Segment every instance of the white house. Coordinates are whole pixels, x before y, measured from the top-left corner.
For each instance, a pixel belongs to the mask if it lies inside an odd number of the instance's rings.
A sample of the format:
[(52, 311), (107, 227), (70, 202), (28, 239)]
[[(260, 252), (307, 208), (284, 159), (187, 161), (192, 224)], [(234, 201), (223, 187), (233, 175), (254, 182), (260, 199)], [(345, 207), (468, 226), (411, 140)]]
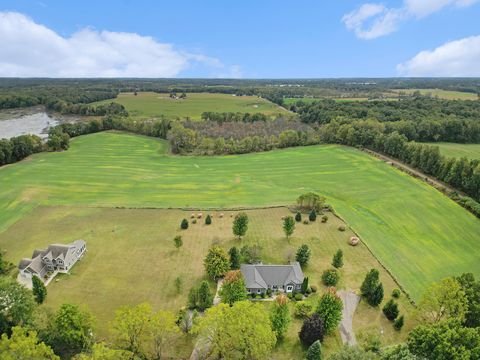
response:
[[(25, 258), (21, 260), (18, 266), (19, 270), (19, 281), (31, 287), (32, 278), (34, 275), (38, 277), (48, 285), (48, 280), (52, 278), (58, 272), (63, 273), (67, 273), (78, 260), (82, 257), (86, 250), (86, 241), (79, 239), (70, 244), (55, 244), (49, 245), (47, 249), (43, 250), (36, 249), (33, 253), (32, 258)], [(52, 274), (53, 276), (48, 276), (48, 274)]]

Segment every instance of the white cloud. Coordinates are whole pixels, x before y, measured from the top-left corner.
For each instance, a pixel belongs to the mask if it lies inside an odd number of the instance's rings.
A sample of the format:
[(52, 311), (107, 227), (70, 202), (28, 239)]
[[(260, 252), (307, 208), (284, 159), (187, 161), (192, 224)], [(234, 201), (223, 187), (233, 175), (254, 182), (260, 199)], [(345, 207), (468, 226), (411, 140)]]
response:
[(399, 8), (388, 8), (379, 3), (367, 3), (362, 5), (357, 9), (345, 15), (342, 19), (342, 21), (348, 29), (355, 32), (356, 36), (362, 39), (372, 39), (387, 35), (397, 30), (401, 22), (413, 17), (418, 19), (439, 11), (448, 6), (465, 7), (471, 6), (480, 0), (404, 0), (403, 5)]
[(217, 59), (200, 54), (191, 54), (177, 50), (172, 44), (161, 43), (149, 36), (143, 36), (133, 33), (102, 31), (97, 31), (87, 28), (81, 30), (68, 37), (63, 37), (45, 26), (36, 23), (31, 19), (20, 13), (8, 12), (0, 12), (0, 76), (17, 77), (174, 77), (189, 68), (199, 66), (214, 76), (221, 74), (238, 75), (238, 66), (227, 67)]
[(419, 53), (411, 59), (404, 63), (397, 65), (397, 70), (400, 76), (430, 76), (459, 77), (480, 76), (480, 35), (466, 38), (445, 43), (433, 50), (426, 50)]

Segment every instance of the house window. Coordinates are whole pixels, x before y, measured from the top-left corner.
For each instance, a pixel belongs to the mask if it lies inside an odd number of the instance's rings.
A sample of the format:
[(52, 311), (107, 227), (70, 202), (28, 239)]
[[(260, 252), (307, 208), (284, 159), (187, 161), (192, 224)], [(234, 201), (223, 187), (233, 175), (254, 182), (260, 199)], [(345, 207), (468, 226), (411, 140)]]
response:
[(260, 293), (262, 291), (259, 289), (257, 289), (257, 293)]
[(293, 290), (293, 286), (292, 285), (288, 285), (286, 288), (286, 292), (292, 292)]

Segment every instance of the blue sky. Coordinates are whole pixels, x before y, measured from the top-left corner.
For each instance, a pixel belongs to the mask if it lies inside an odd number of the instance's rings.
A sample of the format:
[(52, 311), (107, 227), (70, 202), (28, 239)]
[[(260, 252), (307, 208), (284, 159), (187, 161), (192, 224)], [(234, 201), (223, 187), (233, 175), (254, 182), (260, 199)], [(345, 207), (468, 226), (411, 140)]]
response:
[(0, 50), (0, 76), (14, 76), (91, 77), (102, 76), (281, 78), (425, 76), (480, 76), (480, 2), (476, 0), (439, 0), (359, 1), (355, 0), (327, 1), (227, 1), (137, 1), (130, 0), (118, 1), (50, 1), (0, 0), (0, 42), (4, 51)]

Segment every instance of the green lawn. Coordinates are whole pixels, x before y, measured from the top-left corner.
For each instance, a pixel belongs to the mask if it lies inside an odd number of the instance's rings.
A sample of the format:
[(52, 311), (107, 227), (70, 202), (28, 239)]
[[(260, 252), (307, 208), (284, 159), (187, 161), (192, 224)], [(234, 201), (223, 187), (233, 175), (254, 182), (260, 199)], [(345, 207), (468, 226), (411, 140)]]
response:
[(453, 100), (457, 99), (460, 100), (477, 100), (478, 98), (477, 94), (465, 92), (456, 91), (452, 91), (439, 89), (396, 89), (392, 92), (403, 92), (407, 94), (411, 94), (416, 91), (419, 91), (423, 95), (431, 94), (432, 96), (442, 98), (442, 99)]
[(100, 133), (77, 138), (72, 142), (70, 151), (38, 154), (25, 161), (0, 169), (0, 231), (22, 217), (36, 205), (85, 205), (109, 207), (211, 207), (262, 206), (293, 203), (298, 195), (307, 191), (315, 191), (324, 195), (340, 214), (359, 234), (376, 255), (391, 271), (414, 298), (418, 299), (426, 285), (441, 278), (467, 271), (480, 275), (480, 263), (478, 259), (478, 235), (480, 231), (480, 222), (471, 214), (433, 188), (356, 149), (334, 145), (304, 147), (243, 155), (215, 157), (183, 157), (166, 155), (166, 142), (150, 138), (118, 133)]
[[(366, 272), (372, 268), (379, 268), (387, 297), (397, 285), (362, 243), (355, 247), (348, 246), (348, 239), (354, 234), (348, 229), (342, 233), (337, 228), (344, 223), (330, 213), (328, 223), (297, 224), (293, 237), (288, 242), (282, 231), (282, 216), (291, 214), (287, 208), (252, 210), (247, 211), (250, 221), (247, 236), (240, 241), (232, 237), (232, 212), (225, 211), (222, 219), (219, 211), (212, 211), (213, 221), (208, 227), (201, 220), (196, 224), (191, 224), (188, 230), (179, 230), (179, 223), (182, 218), (190, 218), (191, 211), (148, 209), (120, 209), (71, 206), (40, 206), (0, 235), (0, 242), (7, 251), (8, 259), (17, 259), (30, 255), (34, 248), (44, 247), (52, 242), (68, 242), (80, 238), (86, 239), (88, 251), (82, 260), (72, 268), (70, 275), (63, 275), (49, 285), (46, 305), (54, 308), (65, 302), (87, 305), (94, 314), (97, 321), (97, 335), (108, 340), (110, 323), (114, 316), (115, 309), (125, 304), (135, 304), (147, 301), (155, 308), (167, 309), (175, 312), (186, 304), (189, 289), (204, 279), (203, 259), (213, 242), (225, 248), (247, 244), (259, 244), (263, 249), (263, 260), (267, 263), (285, 263), (294, 256), (296, 249), (303, 243), (308, 244), (312, 251), (311, 261), (305, 272), (312, 285), (317, 285), (321, 291), (321, 273), (330, 266), (332, 256), (339, 247), (344, 253), (344, 266), (341, 270), (342, 279), (338, 287), (357, 291)], [(400, 300), (400, 309), (407, 319), (405, 327), (401, 333), (394, 330), (391, 323), (382, 315), (379, 309), (372, 309), (366, 306), (355, 314), (354, 328), (358, 335), (368, 328), (373, 327), (380, 333), (385, 344), (400, 342), (415, 324), (413, 320), (413, 308), (403, 295)], [(276, 348), (275, 359), (301, 359), (303, 354), (298, 338), (301, 321), (295, 320), (289, 330), (288, 337)], [(173, 357), (187, 358), (193, 347), (193, 338), (183, 337), (178, 342)], [(327, 354), (338, 349), (341, 342), (338, 335), (326, 339), (323, 350)], [(178, 234), (182, 234), (184, 245), (178, 250), (173, 246), (173, 237)], [(174, 283), (177, 276), (183, 280), (183, 290), (178, 294)], [(307, 298), (315, 307), (318, 299), (318, 295)]]
[(210, 93), (188, 93), (186, 99), (171, 99), (168, 94), (164, 94), (149, 92), (141, 92), (136, 96), (132, 93), (120, 93), (116, 99), (103, 101), (96, 103), (109, 103), (113, 101), (123, 104), (131, 116), (138, 119), (156, 117), (164, 115), (170, 118), (188, 118), (197, 120), (201, 118), (201, 114), (206, 111), (219, 112), (263, 113), (267, 115), (273, 115), (286, 112), (286, 110), (264, 99), (254, 96), (233, 96), (228, 94)]
[(427, 144), (434, 146), (439, 146), (441, 154), (450, 157), (457, 157), (455, 158), (465, 157), (469, 159), (480, 159), (480, 144), (470, 144), (448, 143), (442, 143), (436, 142)]

